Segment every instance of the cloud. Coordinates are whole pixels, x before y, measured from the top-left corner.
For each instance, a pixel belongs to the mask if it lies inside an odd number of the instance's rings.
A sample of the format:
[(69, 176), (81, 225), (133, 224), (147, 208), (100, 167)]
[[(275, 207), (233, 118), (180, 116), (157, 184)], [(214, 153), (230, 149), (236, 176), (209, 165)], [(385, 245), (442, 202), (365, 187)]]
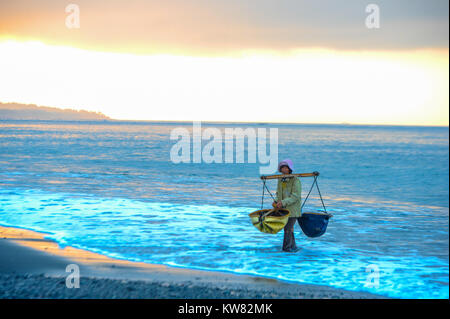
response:
[(32, 1), (17, 0), (0, 2), (0, 36), (21, 39), (37, 39), (50, 44), (69, 45), (88, 49), (142, 53), (204, 54), (211, 55), (253, 50), (265, 50), (286, 51), (304, 48), (318, 47), (341, 50), (396, 50), (426, 48), (448, 48), (448, 0), (418, 0), (372, 1), (380, 6), (381, 29), (368, 29), (365, 25), (367, 1), (355, 0), (340, 1), (336, 0), (309, 1), (289, 0), (226, 0), (159, 0), (155, 1), (133, 0), (83, 0), (73, 1), (80, 6), (81, 29), (69, 29), (65, 27), (65, 3), (60, 1)]

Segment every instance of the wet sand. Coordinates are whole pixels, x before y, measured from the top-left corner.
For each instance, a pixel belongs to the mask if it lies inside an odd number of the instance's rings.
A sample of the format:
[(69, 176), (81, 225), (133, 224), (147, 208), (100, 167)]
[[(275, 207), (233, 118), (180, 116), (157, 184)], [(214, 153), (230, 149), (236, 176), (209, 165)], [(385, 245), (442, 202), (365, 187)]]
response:
[[(106, 298), (193, 299), (220, 299), (224, 298), (239, 299), (243, 298), (254, 299), (268, 298), (285, 299), (336, 299), (387, 298), (385, 297), (362, 292), (354, 292), (323, 286), (290, 283), (263, 277), (181, 268), (115, 259), (99, 254), (67, 246), (62, 248), (54, 241), (45, 238), (45, 234), (17, 228), (0, 226), (0, 298)], [(66, 271), (66, 267), (71, 264), (76, 264), (80, 271), (79, 288), (67, 288), (66, 279), (71, 273)]]

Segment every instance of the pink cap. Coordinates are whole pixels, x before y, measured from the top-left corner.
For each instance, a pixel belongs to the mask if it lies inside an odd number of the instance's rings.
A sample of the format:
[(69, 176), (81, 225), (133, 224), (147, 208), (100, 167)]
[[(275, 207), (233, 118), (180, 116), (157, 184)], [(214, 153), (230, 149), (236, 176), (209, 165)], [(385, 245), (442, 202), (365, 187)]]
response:
[(281, 172), (281, 166), (285, 165), (289, 167), (291, 170), (292, 172), (293, 170), (293, 164), (292, 160), (288, 159), (284, 159), (286, 160), (282, 160), (278, 165), (278, 171)]

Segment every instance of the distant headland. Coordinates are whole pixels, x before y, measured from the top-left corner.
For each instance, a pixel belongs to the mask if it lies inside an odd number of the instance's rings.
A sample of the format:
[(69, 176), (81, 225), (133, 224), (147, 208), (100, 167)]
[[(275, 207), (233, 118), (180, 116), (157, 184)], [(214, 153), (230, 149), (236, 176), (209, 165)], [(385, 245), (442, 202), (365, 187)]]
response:
[(77, 120), (75, 121), (92, 120), (110, 120), (112, 119), (105, 115), (103, 113), (83, 110), (63, 109), (54, 107), (40, 106), (33, 104), (7, 103), (0, 103), (0, 120), (63, 120), (70, 121)]

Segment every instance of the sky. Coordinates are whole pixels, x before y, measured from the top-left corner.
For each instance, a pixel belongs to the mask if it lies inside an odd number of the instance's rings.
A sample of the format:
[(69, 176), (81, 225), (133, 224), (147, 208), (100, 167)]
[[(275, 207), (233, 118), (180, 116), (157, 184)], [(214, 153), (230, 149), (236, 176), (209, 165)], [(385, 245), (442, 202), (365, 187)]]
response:
[[(302, 1), (298, 0), (164, 0), (88, 0), (67, 2), (54, 0), (0, 1), (0, 102), (16, 102), (97, 111), (117, 119), (145, 120), (328, 123), (413, 125), (449, 125), (448, 0), (391, 0), (387, 1), (335, 0)], [(379, 28), (368, 28), (365, 20), (375, 12), (365, 10), (370, 3), (378, 5)], [(69, 3), (75, 4), (79, 10), (79, 28), (69, 28), (65, 22), (74, 23), (74, 12), (65, 10)]]

